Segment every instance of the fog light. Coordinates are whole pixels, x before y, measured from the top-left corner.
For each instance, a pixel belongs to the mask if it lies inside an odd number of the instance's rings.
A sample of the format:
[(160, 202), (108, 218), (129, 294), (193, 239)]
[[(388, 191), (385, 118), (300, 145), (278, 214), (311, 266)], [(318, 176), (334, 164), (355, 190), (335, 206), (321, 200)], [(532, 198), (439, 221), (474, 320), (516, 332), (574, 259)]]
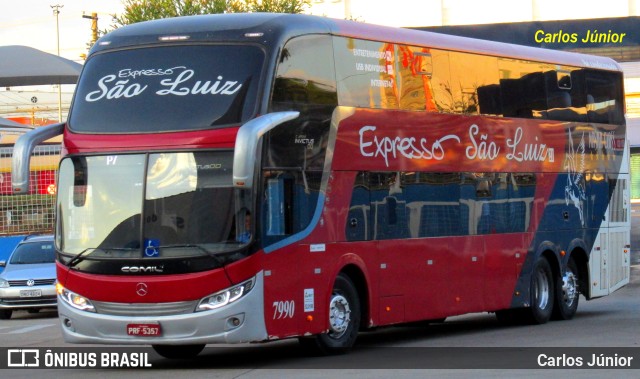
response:
[(225, 331), (230, 331), (240, 327), (243, 325), (245, 316), (244, 314), (238, 314), (227, 318), (225, 322)]

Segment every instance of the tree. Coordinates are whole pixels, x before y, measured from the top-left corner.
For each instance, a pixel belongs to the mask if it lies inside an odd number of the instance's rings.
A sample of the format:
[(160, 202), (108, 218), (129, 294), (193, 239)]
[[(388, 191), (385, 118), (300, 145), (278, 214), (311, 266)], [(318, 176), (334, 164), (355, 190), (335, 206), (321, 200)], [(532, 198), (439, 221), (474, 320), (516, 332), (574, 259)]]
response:
[(220, 13), (257, 12), (290, 13), (302, 13), (310, 4), (310, 0), (122, 0), (125, 10), (123, 14), (113, 16), (113, 22), (110, 28), (115, 29), (122, 26), (143, 21), (181, 16)]

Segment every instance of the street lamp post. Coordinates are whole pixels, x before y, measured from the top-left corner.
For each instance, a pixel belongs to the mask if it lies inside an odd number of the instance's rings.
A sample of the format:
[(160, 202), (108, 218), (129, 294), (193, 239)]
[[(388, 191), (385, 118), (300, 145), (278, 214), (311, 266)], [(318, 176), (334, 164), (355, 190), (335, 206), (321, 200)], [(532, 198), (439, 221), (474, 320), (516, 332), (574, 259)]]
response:
[[(56, 25), (57, 47), (57, 55), (60, 56), (60, 49), (59, 26), (59, 17), (60, 9), (64, 6), (58, 4), (54, 5), (50, 5), (56, 18)], [(62, 117), (61, 85), (62, 84), (58, 83), (58, 121), (62, 123)]]

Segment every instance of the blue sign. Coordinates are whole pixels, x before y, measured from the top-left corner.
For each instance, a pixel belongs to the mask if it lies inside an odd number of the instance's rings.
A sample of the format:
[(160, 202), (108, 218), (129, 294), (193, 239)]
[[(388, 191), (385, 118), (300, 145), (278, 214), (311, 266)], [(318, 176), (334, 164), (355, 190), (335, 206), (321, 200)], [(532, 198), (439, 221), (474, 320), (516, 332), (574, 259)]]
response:
[(146, 257), (159, 257), (159, 249), (160, 243), (159, 239), (145, 239), (145, 248), (144, 252)]

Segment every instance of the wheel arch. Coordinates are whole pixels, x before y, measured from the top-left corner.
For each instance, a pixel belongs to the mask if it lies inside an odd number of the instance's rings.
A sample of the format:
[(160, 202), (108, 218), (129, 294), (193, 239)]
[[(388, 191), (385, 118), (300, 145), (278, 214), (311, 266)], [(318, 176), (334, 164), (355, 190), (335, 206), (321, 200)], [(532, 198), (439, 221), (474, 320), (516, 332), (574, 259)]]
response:
[(584, 247), (579, 245), (573, 247), (571, 251), (566, 260), (565, 267), (568, 262), (572, 257), (578, 269), (578, 281), (580, 293), (584, 295), (586, 299), (590, 299), (589, 272), (589, 257)]
[(347, 275), (354, 285), (356, 289), (360, 303), (361, 313), (361, 329), (374, 326), (371, 309), (373, 305), (374, 300), (371, 296), (370, 283), (370, 277), (365, 262), (358, 255), (349, 253), (340, 257), (337, 261), (332, 278), (336, 278), (341, 273)]
[(547, 260), (551, 268), (552, 274), (555, 279), (560, 276), (562, 271), (561, 268), (561, 262), (560, 258), (561, 254), (553, 244), (541, 244), (540, 248), (538, 249), (539, 253), (538, 253), (534, 262), (539, 258), (543, 258)]
[(347, 275), (354, 285), (356, 289), (360, 303), (361, 319), (361, 329), (367, 328), (371, 324), (370, 311), (370, 293), (367, 279), (363, 271), (356, 264), (348, 264), (341, 269), (339, 273)]

